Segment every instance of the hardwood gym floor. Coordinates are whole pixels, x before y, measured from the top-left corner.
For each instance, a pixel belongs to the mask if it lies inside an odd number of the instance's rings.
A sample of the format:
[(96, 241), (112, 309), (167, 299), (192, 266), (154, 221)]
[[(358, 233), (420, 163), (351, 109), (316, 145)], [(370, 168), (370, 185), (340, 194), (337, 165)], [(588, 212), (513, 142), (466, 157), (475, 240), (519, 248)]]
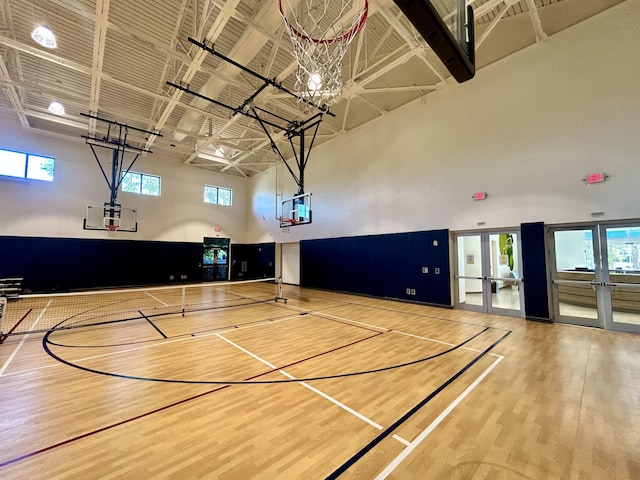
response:
[[(0, 347), (0, 479), (147, 479), (151, 478), (272, 479), (635, 479), (640, 478), (640, 336), (628, 334), (431, 307), (285, 286), (286, 304), (271, 300), (244, 306), (111, 324), (9, 338)], [(277, 292), (273, 283), (220, 287), (223, 293), (270, 300)]]

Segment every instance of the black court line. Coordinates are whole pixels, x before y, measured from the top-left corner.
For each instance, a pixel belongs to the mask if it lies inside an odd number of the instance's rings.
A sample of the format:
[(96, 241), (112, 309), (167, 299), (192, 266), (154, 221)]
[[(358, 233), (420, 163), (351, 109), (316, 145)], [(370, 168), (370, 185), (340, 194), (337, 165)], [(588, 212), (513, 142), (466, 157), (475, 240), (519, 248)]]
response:
[[(460, 348), (492, 328), (485, 326), (482, 330), (476, 333), (461, 343), (441, 352), (423, 358), (400, 364), (383, 367), (375, 369), (338, 374), (304, 378), (288, 379), (264, 381), (243, 381), (221, 380), (192, 380), (145, 377), (108, 372), (85, 367), (64, 359), (51, 351), (48, 342), (48, 338), (53, 330), (46, 333), (43, 337), (42, 342), (43, 348), (48, 355), (62, 363), (75, 368), (88, 372), (117, 378), (164, 383), (181, 384), (233, 385), (250, 384), (272, 384), (306, 382), (321, 380), (340, 378), (344, 378), (387, 371), (425, 362), (447, 354)], [(377, 336), (386, 332), (379, 332), (375, 335), (358, 340), (321, 354), (322, 355), (360, 342)], [(274, 370), (274, 371), (287, 367), (284, 366)]]
[[(287, 318), (292, 317), (292, 313), (280, 316), (272, 317), (241, 323), (229, 325), (224, 325), (211, 328), (173, 335), (168, 336), (167, 339), (177, 339), (183, 337), (192, 337), (217, 331), (232, 328), (240, 328), (264, 322), (272, 322)], [(151, 339), (111, 344), (80, 344), (72, 345), (53, 341), (50, 337), (47, 344), (67, 348), (99, 348), (116, 347), (136, 345), (157, 342), (157, 339)], [(97, 327), (100, 329), (109, 328), (114, 325), (104, 324), (97, 325), (88, 325), (87, 328)], [(63, 329), (56, 329), (54, 333), (61, 331), (66, 331)]]
[(336, 470), (326, 477), (325, 480), (332, 480), (336, 479), (359, 460), (410, 418), (446, 388), (463, 374), (510, 334), (512, 332), (509, 331), (502, 336), (446, 381), (424, 399), (417, 404), (390, 426), (386, 428), (383, 432), (366, 445)]
[(164, 339), (167, 339), (167, 335), (164, 334), (157, 325), (154, 324), (142, 311), (138, 310), (138, 311), (143, 318), (161, 334)]

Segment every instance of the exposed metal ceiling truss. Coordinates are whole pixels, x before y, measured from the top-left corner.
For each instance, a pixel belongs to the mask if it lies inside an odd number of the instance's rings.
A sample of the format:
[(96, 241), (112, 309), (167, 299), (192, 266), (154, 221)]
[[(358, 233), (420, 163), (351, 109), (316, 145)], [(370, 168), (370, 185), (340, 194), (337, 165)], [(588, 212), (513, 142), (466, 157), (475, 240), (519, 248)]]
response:
[[(0, 123), (12, 119), (35, 131), (79, 139), (81, 135), (104, 136), (104, 124), (80, 113), (87, 112), (149, 132), (162, 132), (164, 136), (150, 134), (130, 139), (142, 151), (152, 149), (172, 161), (215, 171), (249, 177), (281, 161), (270, 145), (289, 142), (284, 132), (273, 132), (269, 139), (257, 119), (233, 114), (204, 99), (186, 95), (184, 91), (168, 86), (167, 82), (188, 86), (205, 97), (235, 106), (256, 90), (256, 78), (187, 41), (189, 36), (206, 42), (234, 61), (293, 90), (297, 63), (275, 0), (0, 0)], [(317, 145), (380, 117), (405, 104), (454, 83), (446, 69), (392, 0), (371, 0), (367, 23), (348, 51), (343, 63), (344, 88), (341, 101), (331, 108), (336, 117), (325, 116), (315, 139)], [(471, 0), (475, 15), (477, 70), (624, 1), (620, 0), (592, 0), (587, 5), (579, 0)], [(301, 122), (310, 115), (304, 105), (279, 90), (265, 89), (252, 100), (255, 106)], [(32, 42), (30, 32), (41, 22), (49, 26), (58, 36), (58, 48), (51, 51)], [(53, 99), (65, 104), (66, 114), (58, 117), (46, 109)], [(445, 10), (451, 0), (432, 0)]]

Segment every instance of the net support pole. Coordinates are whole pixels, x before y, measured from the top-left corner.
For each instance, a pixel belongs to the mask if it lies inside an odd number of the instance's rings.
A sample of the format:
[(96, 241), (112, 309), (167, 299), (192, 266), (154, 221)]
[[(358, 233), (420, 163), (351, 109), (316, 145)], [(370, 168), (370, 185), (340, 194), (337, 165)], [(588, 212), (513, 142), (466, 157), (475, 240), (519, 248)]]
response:
[(287, 303), (287, 299), (282, 296), (283, 292), (283, 286), (282, 277), (279, 277), (278, 280), (278, 296), (274, 298), (277, 304), (278, 300), (283, 300), (285, 304)]
[(185, 315), (185, 309), (186, 305), (185, 301), (186, 295), (186, 287), (183, 286), (182, 289), (182, 297), (181, 301), (182, 311), (182, 317), (186, 316)]
[(3, 342), (5, 337), (2, 330), (4, 312), (6, 305), (7, 301), (6, 297), (2, 296), (0, 296), (0, 343), (2, 343)]

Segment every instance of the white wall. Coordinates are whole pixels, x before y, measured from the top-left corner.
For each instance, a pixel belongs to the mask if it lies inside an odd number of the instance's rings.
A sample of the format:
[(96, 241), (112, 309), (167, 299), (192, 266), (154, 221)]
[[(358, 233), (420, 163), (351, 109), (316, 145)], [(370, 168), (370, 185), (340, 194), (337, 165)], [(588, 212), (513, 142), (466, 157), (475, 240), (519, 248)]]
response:
[[(0, 177), (0, 235), (84, 238), (107, 238), (110, 234), (104, 231), (89, 231), (82, 228), (88, 205), (100, 205), (109, 200), (109, 190), (91, 150), (86, 144), (33, 133), (21, 128), (19, 124), (3, 122), (0, 131), (0, 148), (56, 157), (54, 182), (13, 180)], [(248, 182), (243, 178), (209, 172), (200, 169), (184, 167), (178, 160), (170, 161), (156, 153), (139, 157), (132, 170), (161, 176), (161, 197), (156, 197), (120, 192), (117, 200), (125, 207), (137, 209), (138, 233), (115, 233), (116, 239), (177, 241), (202, 241), (204, 236), (231, 238), (232, 242), (246, 243), (248, 200)], [(233, 204), (230, 208), (203, 203), (204, 183), (233, 189)], [(95, 148), (109, 177), (111, 167), (111, 151), (103, 148)], [(222, 227), (220, 232), (215, 231), (216, 226)], [(126, 159), (134, 158), (127, 154)]]
[[(251, 179), (252, 199), (248, 241), (296, 242), (302, 239), (445, 228), (460, 230), (487, 228), (518, 226), (522, 222), (543, 221), (550, 224), (592, 220), (591, 212), (605, 212), (599, 221), (640, 217), (640, 170), (638, 162), (640, 151), (640, 48), (640, 9), (636, 0), (628, 1), (528, 49), (480, 70), (470, 82), (448, 86), (337, 139), (314, 148), (307, 167), (305, 191), (312, 192), (313, 224), (291, 228), (288, 234), (283, 233), (274, 219), (276, 168)], [(588, 173), (602, 171), (610, 176), (606, 183), (588, 187), (580, 180)], [(488, 200), (474, 202), (470, 197), (476, 191), (487, 191)], [(292, 184), (284, 193), (295, 193)]]
[(281, 250), (282, 258), (281, 265), (282, 279), (283, 283), (296, 285), (300, 285), (300, 264), (299, 260), (300, 250), (300, 243), (286, 243), (281, 245)]

